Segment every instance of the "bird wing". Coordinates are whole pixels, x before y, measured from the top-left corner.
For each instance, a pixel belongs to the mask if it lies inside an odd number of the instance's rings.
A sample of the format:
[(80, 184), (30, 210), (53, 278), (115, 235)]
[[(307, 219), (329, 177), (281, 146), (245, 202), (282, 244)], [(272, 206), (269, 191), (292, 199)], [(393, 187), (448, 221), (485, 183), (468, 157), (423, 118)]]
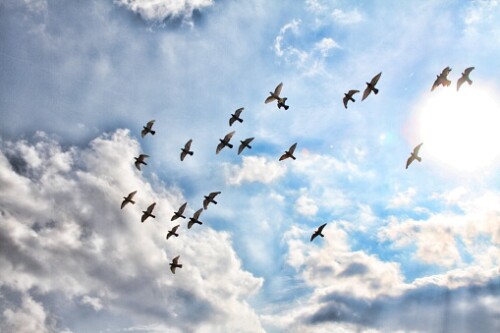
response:
[(124, 207), (128, 202), (126, 199), (124, 199), (121, 204), (121, 209), (125, 208)]
[(191, 219), (188, 223), (188, 229), (190, 229), (193, 225), (194, 223)]
[(137, 193), (137, 189), (136, 191), (134, 191), (128, 194), (127, 198), (129, 199), (127, 200), (132, 200), (136, 193)]
[(290, 155), (294, 155), (293, 154), (296, 148), (297, 144), (298, 143), (294, 143), (289, 149), (289, 151), (288, 151)]
[(186, 208), (187, 204), (187, 202), (186, 202), (179, 207), (181, 208), (179, 208), (177, 213), (180, 215), (182, 215), (184, 212)]
[(413, 151), (414, 155), (418, 156), (419, 151), (421, 147), (423, 144), (424, 143), (421, 143), (415, 147)]
[(235, 115), (236, 116), (232, 116), (229, 120), (229, 125), (232, 126), (232, 125), (236, 120), (237, 116)]
[(326, 222), (325, 224), (324, 224), (319, 227), (317, 231), (318, 231), (318, 234), (322, 232), (322, 231), (325, 227), (327, 224)]
[(434, 82), (432, 86), (431, 91), (432, 91), (437, 88), (440, 84), (441, 80), (439, 75)]
[(179, 255), (177, 256), (174, 258), (173, 257), (172, 264), (177, 265), (178, 263), (179, 258), (180, 256)]
[(209, 198), (212, 199), (214, 199), (217, 195), (221, 193), (222, 192), (218, 191), (216, 192), (212, 192), (209, 194)]
[(239, 117), (244, 109), (243, 107), (238, 109), (235, 111), (235, 116), (238, 117)]
[(226, 135), (224, 138), (224, 140), (225, 142), (229, 142), (235, 133), (235, 131), (233, 131), (227, 134)]
[(406, 165), (406, 169), (408, 169), (409, 165), (413, 162), (414, 158), (412, 154), (407, 160)]
[(220, 154), (218, 153), (223, 149), (224, 145), (225, 144), (221, 142), (221, 143), (218, 144), (216, 150), (216, 154)]
[(467, 80), (465, 72), (464, 75), (457, 80), (457, 90), (458, 92), (463, 83)]
[(381, 76), (382, 72), (379, 73), (375, 76), (372, 78), (371, 82), (370, 82), (372, 86), (375, 86), (379, 80)]
[(144, 137), (147, 133), (148, 132), (147, 129), (142, 129), (141, 133), (141, 137), (144, 138)]
[(144, 154), (140, 154), (139, 156), (139, 160), (144, 161), (144, 159), (149, 157), (149, 155)]
[(469, 75), (471, 71), (475, 69), (475, 67), (469, 67), (465, 69), (464, 74), (468, 76)]
[(315, 231), (311, 236), (310, 241), (312, 242), (318, 235), (317, 231), (316, 233)]
[(173, 233), (175, 233), (180, 226), (181, 225), (177, 225), (173, 227), (171, 231)]
[(147, 219), (148, 215), (145, 213), (144, 212), (141, 218), (141, 222), (143, 222)]
[(141, 170), (140, 166), (141, 166), (140, 160), (138, 159), (137, 159), (134, 164), (135, 164), (135, 167), (139, 170)]
[(196, 211), (193, 216), (193, 219), (198, 220), (200, 215), (201, 215), (201, 213), (203, 210), (204, 209), (200, 209)]
[(271, 102), (275, 100), (275, 97), (271, 95), (272, 96), (267, 97), (265, 101), (266, 104)]
[(206, 198), (203, 200), (203, 208), (206, 209), (208, 208), (209, 200), (210, 199)]
[(367, 88), (364, 90), (362, 98), (362, 101), (366, 99), (370, 93), (371, 91), (371, 89), (368, 85)]
[(167, 241), (173, 234), (173, 232), (171, 231), (169, 231), (166, 236)]
[(152, 203), (147, 209), (147, 213), (151, 214), (156, 204), (157, 203)]
[(171, 264), (170, 269), (173, 274), (175, 274), (175, 272), (176, 266), (172, 265)]
[(446, 67), (442, 70), (441, 75), (445, 76), (446, 77), (452, 69), (448, 66)]
[(288, 156), (286, 152), (284, 154), (283, 153), (279, 159), (279, 161), (281, 161), (287, 158), (288, 158)]
[(349, 90), (348, 94), (351, 98), (354, 94), (359, 93), (359, 91), (360, 90)]
[(192, 140), (193, 139), (191, 139), (187, 141), (184, 147), (185, 150), (189, 151), (191, 146)]
[(239, 147), (238, 150), (238, 155), (243, 151), (245, 147), (246, 147), (244, 142), (242, 142)]
[(280, 95), (283, 85), (282, 81), (280, 84), (278, 84), (274, 91), (274, 94), (278, 96)]
[(146, 126), (148, 129), (151, 129), (155, 121), (156, 120), (152, 120), (148, 122)]
[(183, 161), (187, 154), (184, 150), (182, 150), (180, 156), (180, 160)]
[(344, 96), (343, 101), (343, 103), (346, 109), (347, 109), (347, 103), (349, 99), (349, 97), (348, 96)]

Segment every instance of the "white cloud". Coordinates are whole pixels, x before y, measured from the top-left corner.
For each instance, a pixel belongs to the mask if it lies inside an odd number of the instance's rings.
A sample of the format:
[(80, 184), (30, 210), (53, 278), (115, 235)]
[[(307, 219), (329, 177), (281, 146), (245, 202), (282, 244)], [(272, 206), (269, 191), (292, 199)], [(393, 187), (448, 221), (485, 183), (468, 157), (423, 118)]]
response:
[(300, 214), (304, 215), (305, 216), (313, 216), (317, 213), (318, 209), (318, 207), (313, 199), (310, 198), (303, 194), (297, 200), (295, 204), (296, 211)]
[(331, 49), (338, 48), (340, 47), (336, 41), (335, 41), (331, 38), (324, 38), (318, 42), (315, 43), (314, 49), (318, 51), (324, 57), (328, 56), (329, 53)]
[(3, 313), (3, 321), (0, 321), (0, 329), (6, 332), (12, 332), (27, 333), (38, 332), (43, 333), (52, 331), (51, 327), (47, 324), (47, 315), (42, 305), (29, 296), (24, 293), (21, 298), (21, 304), (19, 307), (12, 309), (13, 308), (6, 309)]
[(144, 19), (150, 21), (161, 21), (171, 17), (183, 17), (190, 18), (192, 15), (194, 10), (199, 10), (213, 5), (213, 0), (135, 0), (113, 0), (118, 4), (124, 6), (135, 13), (137, 13)]
[(399, 192), (391, 199), (390, 200), (388, 205), (386, 206), (389, 208), (397, 208), (409, 206), (412, 202), (413, 198), (416, 194), (417, 192), (415, 188), (411, 187), (405, 191)]
[(295, 19), (290, 22), (286, 24), (281, 28), (279, 33), (277, 37), (275, 38), (274, 47), (275, 54), (279, 57), (280, 57), (284, 56), (285, 52), (283, 49), (283, 40), (287, 32), (290, 31), (294, 34), (297, 34), (301, 20), (297, 20)]
[(358, 23), (362, 21), (363, 19), (362, 14), (356, 9), (347, 12), (337, 8), (332, 12), (332, 16), (334, 20), (334, 22), (342, 25), (346, 25)]
[(264, 157), (254, 156), (244, 156), (242, 166), (225, 164), (225, 176), (227, 184), (236, 185), (240, 185), (246, 182), (260, 182), (266, 184), (270, 183), (284, 176), (287, 170), (287, 166), (277, 161), (271, 161)]

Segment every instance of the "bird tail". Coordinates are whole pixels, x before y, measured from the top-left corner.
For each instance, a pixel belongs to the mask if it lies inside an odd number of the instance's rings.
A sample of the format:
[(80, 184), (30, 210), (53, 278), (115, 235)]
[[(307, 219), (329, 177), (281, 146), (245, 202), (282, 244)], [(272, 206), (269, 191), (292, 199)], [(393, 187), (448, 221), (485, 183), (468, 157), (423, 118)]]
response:
[(421, 162), (422, 158), (421, 160), (421, 157), (415, 157), (415, 159), (419, 162)]
[(355, 99), (352, 97), (350, 97), (349, 100), (353, 102), (355, 102)]
[(149, 216), (152, 216), (150, 217), (155, 218), (155, 215), (150, 214)]
[(187, 152), (188, 154), (192, 156), (194, 153), (191, 151)]
[(229, 143), (227, 143), (227, 146), (232, 149), (233, 147), (233, 145)]
[(212, 200), (212, 203), (216, 204), (218, 203), (214, 200)]
[(176, 237), (178, 237), (180, 235), (176, 233), (172, 234)]
[(243, 119), (239, 118), (237, 119), (241, 124), (243, 121)]
[(293, 155), (289, 156), (294, 160), (296, 160), (296, 159)]
[(156, 132), (152, 130), (149, 132), (153, 135), (155, 135)]
[(180, 264), (176, 266), (179, 268), (183, 268), (181, 267), (184, 265)]
[(135, 201), (133, 200), (129, 200), (131, 204), (135, 204)]
[(371, 89), (373, 90), (374, 94), (378, 94), (379, 90), (376, 88)]
[(246, 146), (250, 149), (253, 148), (249, 145)]
[(285, 105), (284, 106), (285, 110), (288, 110), (289, 106)]

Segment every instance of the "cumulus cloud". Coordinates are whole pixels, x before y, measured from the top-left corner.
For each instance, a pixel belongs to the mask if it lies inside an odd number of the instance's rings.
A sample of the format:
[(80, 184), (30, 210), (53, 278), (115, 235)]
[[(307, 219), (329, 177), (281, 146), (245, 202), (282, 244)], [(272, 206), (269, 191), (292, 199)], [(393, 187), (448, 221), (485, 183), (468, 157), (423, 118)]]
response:
[(308, 197), (304, 194), (297, 199), (295, 206), (297, 212), (305, 216), (313, 216), (317, 213), (318, 209), (318, 207), (314, 201), (314, 200)]
[(391, 199), (390, 200), (388, 205), (386, 206), (389, 208), (398, 208), (408, 206), (412, 203), (413, 198), (417, 192), (415, 188), (411, 187), (405, 191), (399, 192)]
[(233, 165), (225, 164), (225, 175), (227, 184), (236, 185), (240, 185), (246, 182), (260, 182), (266, 184), (270, 183), (280, 178), (285, 174), (287, 169), (286, 166), (276, 161), (271, 161), (264, 157), (254, 156), (244, 156), (242, 165)]
[(168, 18), (175, 17), (191, 18), (195, 10), (200, 10), (213, 5), (214, 1), (212, 0), (156, 0), (152, 1), (148, 0), (115, 0), (115, 3), (125, 7), (135, 13), (137, 13), (144, 19), (148, 21), (162, 21)]

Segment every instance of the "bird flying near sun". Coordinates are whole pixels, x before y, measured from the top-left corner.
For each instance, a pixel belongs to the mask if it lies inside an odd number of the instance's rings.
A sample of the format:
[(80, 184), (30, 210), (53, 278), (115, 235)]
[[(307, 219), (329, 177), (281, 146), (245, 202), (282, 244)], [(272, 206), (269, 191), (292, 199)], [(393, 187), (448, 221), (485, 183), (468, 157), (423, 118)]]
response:
[(470, 72), (476, 68), (474, 67), (469, 67), (467, 68), (466, 68), (462, 74), (462, 75), (457, 81), (457, 90), (458, 92), (460, 88), (464, 82), (466, 82), (470, 85), (471, 85), (473, 81), (469, 78)]
[(414, 160), (416, 160), (419, 162), (421, 162), (421, 157), (419, 156), (418, 155), (420, 149), (423, 144), (424, 143), (421, 143), (415, 147), (411, 153), (410, 157), (407, 159), (406, 168), (407, 170), (409, 166)]
[(448, 80), (447, 76), (451, 71), (452, 69), (448, 66), (447, 65), (437, 77), (432, 86), (431, 91), (434, 91), (439, 85), (443, 85), (441, 86), (446, 87), (450, 85), (452, 81)]

